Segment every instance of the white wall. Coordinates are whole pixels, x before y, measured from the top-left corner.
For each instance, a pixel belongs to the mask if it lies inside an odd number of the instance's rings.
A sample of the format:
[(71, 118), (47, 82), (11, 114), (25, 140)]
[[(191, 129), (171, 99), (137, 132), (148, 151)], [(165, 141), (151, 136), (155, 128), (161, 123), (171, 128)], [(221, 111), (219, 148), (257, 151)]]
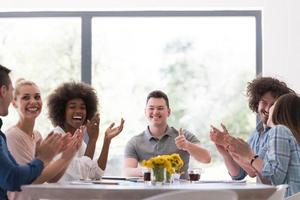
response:
[(263, 64), (263, 74), (277, 77), (285, 81), (300, 94), (300, 79), (297, 77), (300, 71), (299, 63), (300, 55), (300, 16), (299, 12), (300, 8), (300, 1), (296, 0), (0, 0), (0, 11), (36, 10), (142, 10), (178, 9), (176, 10), (188, 9), (201, 10), (206, 9), (210, 10), (221, 9), (263, 9), (263, 51), (264, 55)]

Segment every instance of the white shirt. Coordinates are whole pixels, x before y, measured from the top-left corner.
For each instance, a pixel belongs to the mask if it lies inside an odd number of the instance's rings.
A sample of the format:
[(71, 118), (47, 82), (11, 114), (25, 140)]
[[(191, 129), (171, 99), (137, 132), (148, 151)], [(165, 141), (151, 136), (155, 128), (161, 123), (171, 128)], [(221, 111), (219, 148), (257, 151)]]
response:
[[(98, 165), (97, 161), (92, 159), (87, 156), (84, 156), (87, 146), (83, 141), (82, 144), (78, 151), (76, 153), (73, 159), (69, 165), (65, 173), (58, 182), (60, 183), (68, 181), (71, 181), (83, 179), (100, 179), (104, 173), (104, 172)], [(66, 134), (64, 130), (60, 127), (58, 126), (54, 128), (53, 132), (56, 133)], [(62, 153), (58, 155), (53, 159), (58, 159), (60, 158)]]

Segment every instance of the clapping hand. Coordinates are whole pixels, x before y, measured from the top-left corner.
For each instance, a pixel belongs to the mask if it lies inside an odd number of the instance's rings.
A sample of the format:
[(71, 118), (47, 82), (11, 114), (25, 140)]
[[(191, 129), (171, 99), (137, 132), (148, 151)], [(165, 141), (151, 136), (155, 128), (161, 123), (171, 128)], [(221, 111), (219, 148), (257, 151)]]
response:
[(222, 131), (211, 125), (210, 136), (211, 141), (213, 141), (214, 142), (217, 149), (223, 156), (230, 156), (226, 149), (227, 144), (225, 140), (225, 137), (230, 134), (229, 133), (226, 127), (221, 122)]
[(223, 130), (224, 131), (221, 131), (213, 126), (211, 125), (210, 135), (210, 139), (216, 144), (221, 145), (225, 147), (226, 145), (225, 141), (224, 139), (226, 135), (229, 135), (228, 131), (224, 125), (222, 123), (221, 126)]
[(77, 129), (73, 135), (72, 137), (69, 133), (68, 143), (65, 149), (62, 154), (62, 158), (64, 158), (68, 160), (72, 158), (81, 146), (83, 140), (84, 130), (84, 128), (86, 127), (82, 126), (78, 129)]
[(248, 160), (243, 159), (240, 155), (236, 153), (230, 152), (230, 154), (235, 162), (239, 164), (239, 166), (243, 168), (247, 173), (250, 177), (256, 177), (257, 173), (257, 172), (251, 165)]
[(227, 135), (225, 138), (225, 140), (227, 144), (226, 149), (230, 152), (237, 155), (246, 162), (251, 160), (254, 154), (251, 148), (248, 143), (243, 140), (244, 139), (238, 138), (237, 138)]
[(110, 141), (112, 139), (120, 133), (123, 129), (125, 120), (122, 118), (119, 126), (115, 127), (114, 128), (115, 124), (116, 123), (113, 123), (106, 129), (105, 134), (105, 139)]
[(86, 126), (88, 135), (91, 140), (97, 141), (99, 133), (99, 129), (100, 119), (99, 113), (96, 113), (92, 118), (92, 119), (87, 121)]
[(44, 162), (45, 165), (51, 161), (55, 155), (57, 155), (61, 150), (63, 146), (62, 134), (59, 134), (51, 132), (42, 142), (41, 140), (37, 142), (36, 151), (36, 157)]

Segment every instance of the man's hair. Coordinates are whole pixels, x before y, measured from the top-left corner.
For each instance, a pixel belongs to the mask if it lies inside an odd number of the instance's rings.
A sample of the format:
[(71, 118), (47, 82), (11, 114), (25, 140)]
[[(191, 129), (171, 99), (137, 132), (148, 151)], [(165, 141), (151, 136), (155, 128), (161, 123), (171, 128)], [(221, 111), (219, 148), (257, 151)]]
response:
[(297, 139), (298, 143), (300, 143), (300, 97), (293, 93), (289, 93), (281, 96), (278, 98), (275, 104), (272, 116), (272, 120), (275, 125), (280, 124), (287, 126), (291, 131), (296, 139)]
[(269, 92), (270, 92), (272, 96), (276, 99), (280, 96), (289, 93), (295, 93), (293, 90), (288, 87), (287, 87), (286, 83), (283, 82), (271, 77), (263, 77), (259, 76), (251, 82), (248, 83), (247, 90), (247, 95), (249, 98), (249, 107), (252, 111), (257, 113), (258, 111), (258, 107), (260, 99), (261, 101), (262, 96)]
[(167, 95), (163, 92), (159, 90), (155, 90), (151, 92), (150, 92), (147, 97), (146, 104), (147, 104), (150, 98), (163, 98), (165, 101), (168, 108), (169, 108), (169, 101)]
[(8, 86), (10, 83), (9, 72), (10, 74), (11, 70), (5, 67), (0, 64), (0, 86), (3, 86), (4, 85), (8, 87)]
[(68, 82), (62, 84), (49, 95), (47, 104), (49, 117), (51, 121), (54, 126), (63, 126), (65, 120), (65, 113), (67, 104), (69, 100), (76, 99), (82, 99), (86, 106), (86, 118), (84, 123), (92, 118), (96, 114), (98, 107), (98, 99), (95, 90), (89, 85), (85, 83), (79, 82)]

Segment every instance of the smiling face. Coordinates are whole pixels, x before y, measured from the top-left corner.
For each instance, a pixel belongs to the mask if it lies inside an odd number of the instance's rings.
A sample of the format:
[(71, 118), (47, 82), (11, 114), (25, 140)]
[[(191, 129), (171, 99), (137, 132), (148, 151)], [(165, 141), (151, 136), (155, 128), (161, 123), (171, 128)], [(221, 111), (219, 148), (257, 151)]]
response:
[(271, 92), (266, 92), (261, 98), (258, 105), (258, 114), (260, 118), (264, 124), (268, 124), (267, 123), (269, 116), (269, 111), (271, 107), (274, 103), (276, 99), (272, 96)]
[(269, 112), (269, 116), (267, 122), (267, 126), (269, 127), (273, 127), (274, 125), (273, 121), (272, 120), (273, 113), (274, 107), (276, 103), (276, 102), (270, 107)]
[(86, 107), (85, 102), (81, 99), (73, 99), (68, 101), (66, 106), (65, 113), (65, 117), (64, 128), (66, 132), (70, 132), (72, 133), (82, 125), (83, 125), (86, 119)]
[(41, 112), (42, 108), (42, 101), (40, 92), (39, 88), (35, 85), (23, 85), (18, 88), (18, 92), (16, 96), (14, 97), (13, 104), (15, 108), (16, 108), (21, 119), (34, 119), (38, 117)]
[(149, 122), (150, 126), (162, 126), (167, 124), (167, 118), (169, 117), (170, 113), (170, 109), (167, 107), (166, 102), (163, 98), (150, 98), (147, 103), (145, 111), (145, 114)]

